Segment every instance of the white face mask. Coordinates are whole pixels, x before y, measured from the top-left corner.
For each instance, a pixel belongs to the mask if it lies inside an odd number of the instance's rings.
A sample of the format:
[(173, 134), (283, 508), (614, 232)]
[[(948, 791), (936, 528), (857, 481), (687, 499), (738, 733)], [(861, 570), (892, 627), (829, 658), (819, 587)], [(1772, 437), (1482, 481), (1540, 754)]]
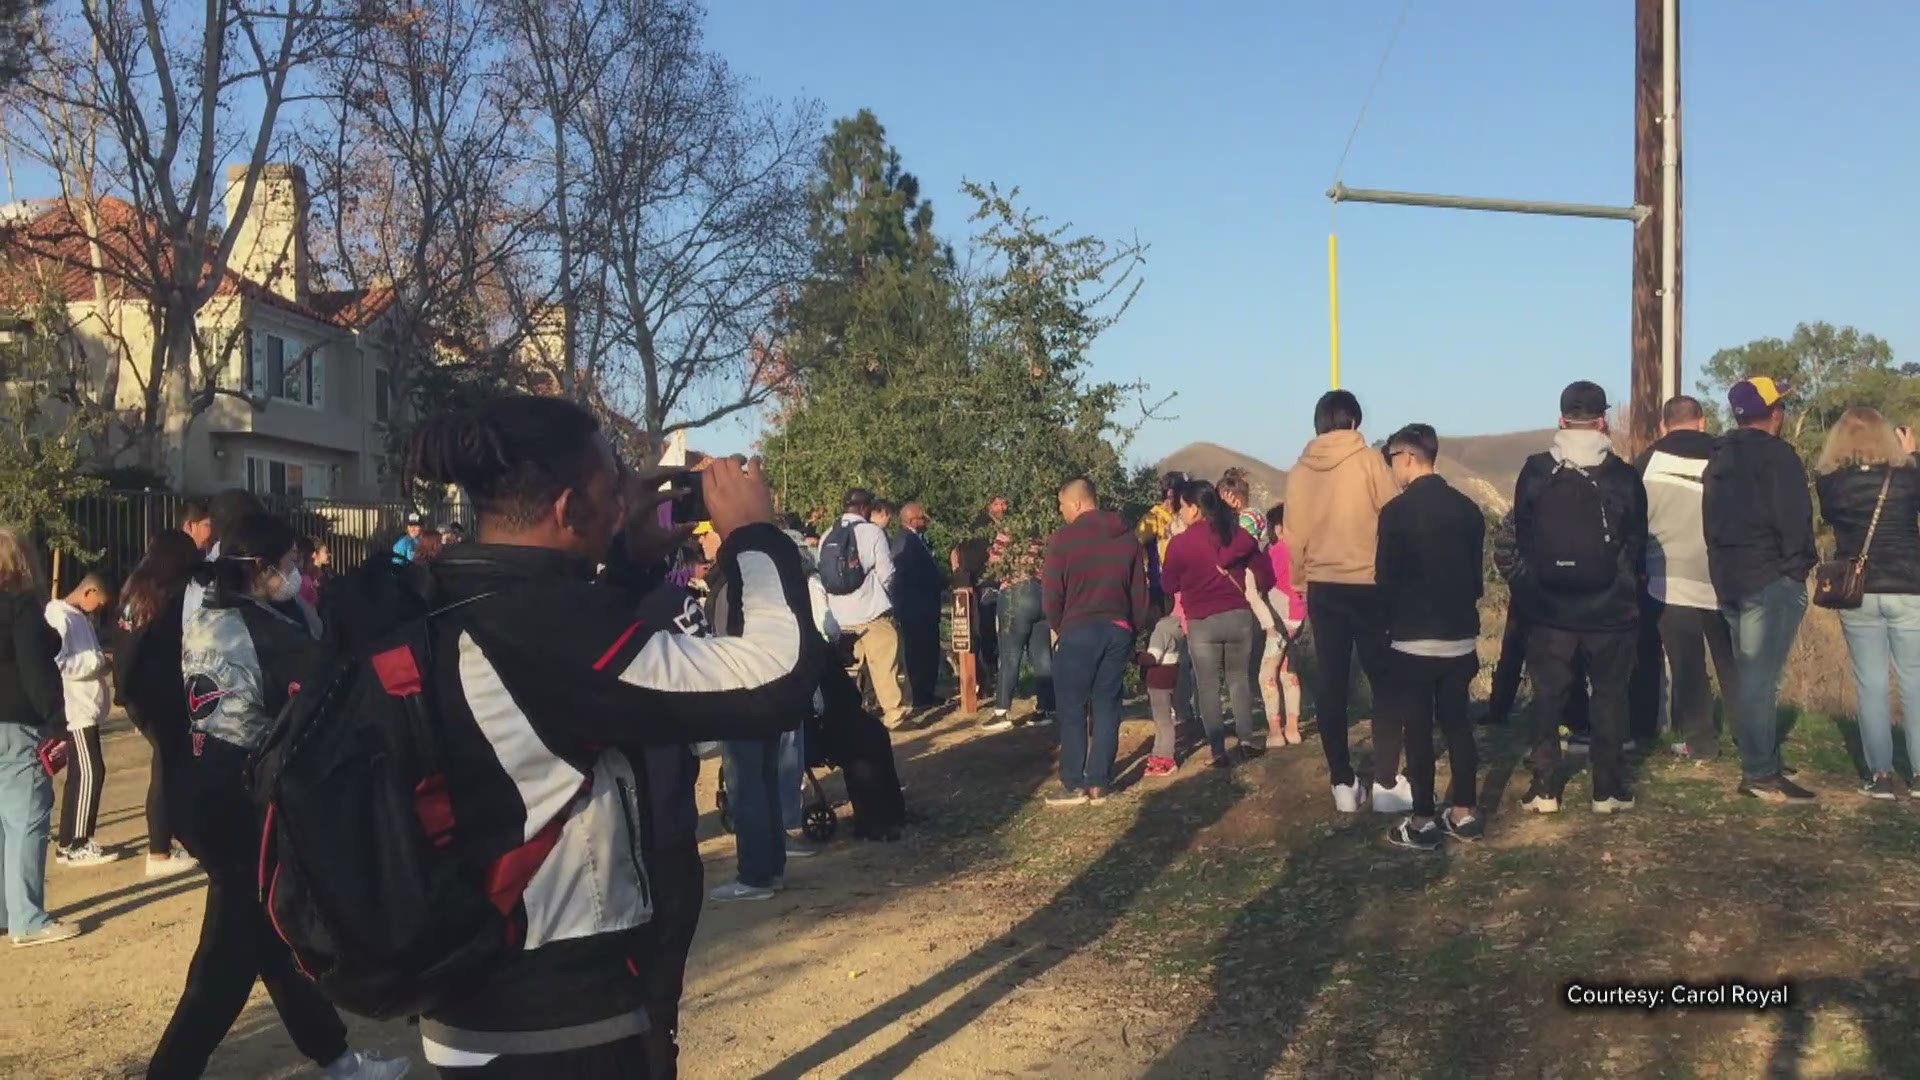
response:
[(301, 575), (298, 567), (290, 570), (280, 572), (280, 580), (271, 593), (272, 599), (277, 602), (286, 602), (294, 600), (299, 594), (301, 582)]

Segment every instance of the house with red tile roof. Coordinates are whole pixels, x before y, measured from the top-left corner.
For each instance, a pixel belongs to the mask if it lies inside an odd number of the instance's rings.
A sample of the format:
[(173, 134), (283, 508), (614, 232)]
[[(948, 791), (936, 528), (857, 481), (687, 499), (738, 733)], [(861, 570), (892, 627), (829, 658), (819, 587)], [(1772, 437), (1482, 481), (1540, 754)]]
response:
[[(161, 457), (170, 485), (179, 492), (206, 493), (229, 487), (310, 498), (370, 498), (394, 494), (398, 479), (388, 460), (388, 427), (400, 406), (389, 377), (393, 367), (378, 330), (395, 297), (391, 288), (329, 291), (316, 288), (307, 239), (308, 187), (299, 165), (275, 164), (264, 167), (224, 274), (196, 322), (199, 372), (166, 382)], [(65, 307), (66, 327), (87, 363), (85, 377), (94, 399), (144, 416), (155, 325), (134, 282), (151, 281), (166, 247), (152, 242), (135, 207), (117, 198), (103, 198), (85, 205), (57, 200), (0, 207), (0, 310), (31, 312), (51, 298)], [(227, 199), (230, 219), (245, 175), (243, 166), (230, 170)]]

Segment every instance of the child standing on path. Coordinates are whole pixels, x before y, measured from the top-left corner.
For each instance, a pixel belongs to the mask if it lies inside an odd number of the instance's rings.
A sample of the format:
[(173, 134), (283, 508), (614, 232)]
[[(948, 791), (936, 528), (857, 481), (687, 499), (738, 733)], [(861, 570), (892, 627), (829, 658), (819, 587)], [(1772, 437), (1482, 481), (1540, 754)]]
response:
[(69, 866), (95, 866), (116, 861), (119, 855), (102, 850), (92, 838), (97, 824), (105, 770), (98, 727), (107, 715), (111, 701), (110, 668), (93, 623), (93, 616), (108, 606), (111, 591), (101, 576), (89, 573), (67, 597), (48, 602), (44, 619), (60, 636), (61, 644), (56, 660), (62, 679), (67, 724), (72, 748), (57, 837), (57, 861)]

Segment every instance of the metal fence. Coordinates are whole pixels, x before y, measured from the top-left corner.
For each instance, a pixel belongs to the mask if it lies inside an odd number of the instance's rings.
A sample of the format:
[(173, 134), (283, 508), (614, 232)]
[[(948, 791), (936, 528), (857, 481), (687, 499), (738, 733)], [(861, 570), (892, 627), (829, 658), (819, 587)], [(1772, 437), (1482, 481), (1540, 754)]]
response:
[[(67, 509), (82, 535), (85, 554), (99, 557), (83, 560), (68, 552), (40, 551), (57, 593), (65, 593), (88, 571), (100, 571), (117, 586), (134, 570), (154, 536), (178, 526), (181, 509), (189, 496), (157, 491), (109, 491), (74, 501)], [(401, 501), (359, 501), (299, 499), (268, 495), (261, 498), (269, 512), (285, 517), (297, 533), (327, 542), (337, 568), (359, 566), (370, 553), (392, 544), (404, 530), (406, 514), (417, 509), (436, 522), (466, 518), (459, 506), (418, 508)]]

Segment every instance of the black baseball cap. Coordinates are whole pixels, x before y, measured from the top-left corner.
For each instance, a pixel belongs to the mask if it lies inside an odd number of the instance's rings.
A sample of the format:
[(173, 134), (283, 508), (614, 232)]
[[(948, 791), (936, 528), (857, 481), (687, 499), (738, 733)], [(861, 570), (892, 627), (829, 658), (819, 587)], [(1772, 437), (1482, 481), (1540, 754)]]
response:
[(1560, 414), (1562, 418), (1575, 421), (1591, 421), (1604, 419), (1610, 409), (1605, 390), (1594, 382), (1581, 380), (1568, 385), (1562, 393), (1560, 399)]

